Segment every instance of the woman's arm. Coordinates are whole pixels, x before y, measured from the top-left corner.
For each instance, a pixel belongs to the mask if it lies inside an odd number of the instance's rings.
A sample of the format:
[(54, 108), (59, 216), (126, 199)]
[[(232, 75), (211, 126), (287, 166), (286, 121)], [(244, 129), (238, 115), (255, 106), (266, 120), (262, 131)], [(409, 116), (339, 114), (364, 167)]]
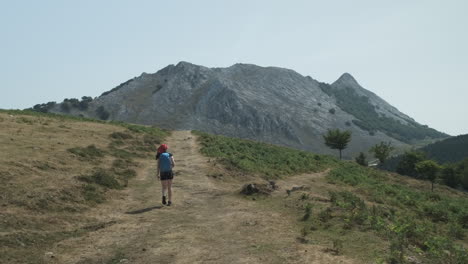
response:
[(173, 156), (171, 156), (171, 163), (172, 169), (175, 165), (175, 164)]
[(160, 161), (158, 158), (157, 165), (157, 176), (159, 180), (160, 177)]

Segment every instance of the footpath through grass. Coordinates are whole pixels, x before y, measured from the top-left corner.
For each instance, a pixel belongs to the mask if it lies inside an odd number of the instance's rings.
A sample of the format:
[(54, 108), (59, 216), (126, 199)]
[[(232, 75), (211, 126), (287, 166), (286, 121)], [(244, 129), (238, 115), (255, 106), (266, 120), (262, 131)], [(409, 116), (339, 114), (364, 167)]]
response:
[(329, 201), (316, 201), (314, 192), (300, 191), (287, 197), (266, 197), (263, 203), (278, 209), (294, 208), (298, 218), (297, 223), (301, 230), (297, 240), (304, 243), (316, 243), (326, 245), (331, 254), (346, 254), (362, 260), (384, 263), (411, 263), (411, 259), (427, 263), (468, 263), (467, 239), (468, 219), (468, 194), (453, 190), (449, 191), (444, 188), (431, 192), (427, 182), (416, 183), (417, 187), (401, 182), (402, 177), (372, 168), (363, 167), (353, 162), (346, 161), (342, 162), (330, 157), (252, 141), (194, 132), (198, 136), (202, 147), (201, 152), (206, 156), (219, 159), (225, 166), (246, 173), (256, 174), (268, 179), (308, 172), (316, 172), (331, 168), (325, 179), (328, 183)]

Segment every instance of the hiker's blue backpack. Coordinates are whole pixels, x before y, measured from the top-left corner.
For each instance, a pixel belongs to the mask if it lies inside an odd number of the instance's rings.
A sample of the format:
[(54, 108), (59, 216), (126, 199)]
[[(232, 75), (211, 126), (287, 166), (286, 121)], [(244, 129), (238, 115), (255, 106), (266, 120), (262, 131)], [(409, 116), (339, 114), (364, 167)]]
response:
[(160, 167), (160, 171), (163, 172), (167, 172), (172, 170), (171, 161), (170, 156), (171, 158), (172, 154), (165, 152), (166, 153), (161, 153), (159, 157)]

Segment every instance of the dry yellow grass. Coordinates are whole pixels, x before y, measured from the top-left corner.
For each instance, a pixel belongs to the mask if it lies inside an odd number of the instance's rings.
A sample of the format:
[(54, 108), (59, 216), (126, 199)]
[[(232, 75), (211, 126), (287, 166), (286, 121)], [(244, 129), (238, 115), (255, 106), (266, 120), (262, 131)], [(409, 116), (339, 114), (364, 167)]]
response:
[[(112, 162), (116, 160), (109, 145), (113, 140), (109, 135), (115, 132), (124, 132), (134, 136), (133, 144), (144, 136), (130, 131), (123, 127), (93, 122), (86, 122), (42, 116), (35, 116), (0, 113), (0, 256), (0, 263), (40, 263), (45, 249), (55, 242), (71, 237), (81, 236), (92, 230), (92, 226), (100, 223), (95, 215), (85, 213), (96, 204), (93, 198), (101, 198), (111, 200), (125, 197), (125, 192), (94, 186), (96, 192), (89, 192), (90, 197), (86, 196), (84, 189), (87, 184), (77, 179), (79, 176), (88, 175), (98, 168), (109, 170), (113, 167)], [(86, 160), (70, 152), (69, 148), (86, 147), (91, 145), (109, 153), (104, 156)], [(140, 152), (139, 154), (151, 159), (151, 153)], [(121, 147), (128, 147), (124, 143)]]

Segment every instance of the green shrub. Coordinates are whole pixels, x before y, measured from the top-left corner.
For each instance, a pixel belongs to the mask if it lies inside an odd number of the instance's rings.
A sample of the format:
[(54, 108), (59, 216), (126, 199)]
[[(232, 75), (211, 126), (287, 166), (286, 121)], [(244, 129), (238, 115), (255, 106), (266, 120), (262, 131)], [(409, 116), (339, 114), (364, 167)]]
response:
[(77, 147), (68, 149), (69, 152), (78, 156), (83, 159), (88, 160), (94, 160), (94, 159), (103, 157), (105, 153), (105, 151), (101, 150), (94, 145), (90, 145), (84, 148), (82, 147)]
[(112, 164), (112, 167), (116, 169), (127, 169), (131, 167), (137, 166), (137, 163), (133, 161), (130, 159), (115, 159)]
[(319, 212), (318, 217), (318, 218), (321, 222), (325, 223), (332, 219), (333, 218), (332, 213), (332, 209), (328, 207), (323, 210)]
[(111, 147), (109, 151), (109, 154), (117, 158), (124, 159), (131, 159), (135, 157), (141, 157), (141, 155), (137, 153), (133, 152), (130, 152), (124, 149), (114, 148), (116, 147)]
[(101, 192), (97, 186), (93, 184), (84, 184), (82, 188), (82, 192), (85, 200), (90, 202), (97, 203), (101, 203), (105, 201), (105, 199)]
[(310, 217), (312, 213), (312, 205), (309, 203), (307, 203), (304, 209), (305, 213), (302, 219), (304, 221), (308, 220)]
[(465, 235), (463, 227), (459, 224), (455, 222), (456, 223), (451, 222), (450, 224), (449, 222), (449, 231), (448, 231), (450, 236), (455, 239), (464, 239)]
[(112, 189), (122, 189), (122, 187), (115, 177), (114, 176), (114, 175), (103, 169), (99, 168), (97, 169), (96, 169), (94, 173), (90, 175), (80, 176), (77, 178), (80, 180), (89, 183), (94, 183), (107, 188)]
[(110, 114), (104, 107), (105, 106), (100, 106), (96, 109), (96, 113), (98, 117), (102, 120), (107, 120), (109, 118)]
[(127, 133), (119, 132), (114, 132), (109, 135), (109, 136), (114, 139), (123, 140), (129, 139), (133, 138), (133, 136)]

